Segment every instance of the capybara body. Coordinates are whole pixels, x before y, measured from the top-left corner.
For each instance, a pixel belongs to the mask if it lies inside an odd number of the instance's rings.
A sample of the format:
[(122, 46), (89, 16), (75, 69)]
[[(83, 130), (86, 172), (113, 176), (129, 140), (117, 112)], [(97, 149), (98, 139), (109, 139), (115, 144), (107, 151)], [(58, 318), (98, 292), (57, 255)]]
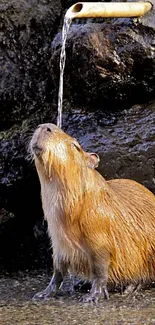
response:
[[(54, 275), (49, 286), (51, 291), (59, 287), (64, 275), (67, 271), (77, 274), (86, 279), (92, 281), (92, 288), (88, 300), (94, 300), (103, 293), (108, 299), (107, 282), (120, 283), (139, 283), (155, 280), (155, 196), (145, 187), (134, 181), (126, 179), (119, 179), (106, 181), (95, 169), (99, 163), (99, 158), (96, 154), (90, 153), (86, 153), (75, 139), (65, 133), (55, 125), (50, 123), (40, 125), (35, 131), (30, 144), (31, 150), (34, 156), (36, 168), (40, 179), (43, 210), (45, 219), (47, 219), (49, 235), (51, 238), (53, 250)], [(48, 294), (49, 290), (45, 292)]]

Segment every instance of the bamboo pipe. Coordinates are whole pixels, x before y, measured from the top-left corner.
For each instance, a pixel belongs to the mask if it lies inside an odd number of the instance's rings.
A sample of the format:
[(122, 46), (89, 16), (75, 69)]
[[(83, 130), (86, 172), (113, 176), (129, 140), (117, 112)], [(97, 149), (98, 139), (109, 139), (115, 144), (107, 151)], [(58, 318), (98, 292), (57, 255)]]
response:
[(118, 18), (123, 17), (138, 17), (143, 15), (149, 11), (150, 11), (153, 6), (150, 2), (111, 2), (113, 3), (107, 2), (103, 2), (105, 3), (99, 2), (78, 2), (70, 7), (67, 11), (65, 16), (72, 19), (75, 18), (87, 18), (118, 17)]

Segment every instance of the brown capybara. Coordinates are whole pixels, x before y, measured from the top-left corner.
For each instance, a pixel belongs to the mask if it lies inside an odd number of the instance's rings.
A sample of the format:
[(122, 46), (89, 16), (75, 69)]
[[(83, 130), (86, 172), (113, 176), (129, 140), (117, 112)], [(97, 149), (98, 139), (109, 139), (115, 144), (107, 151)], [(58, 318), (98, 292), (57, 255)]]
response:
[(39, 176), (41, 187), (42, 204), (45, 218), (47, 220), (49, 235), (51, 238), (53, 250), (53, 256), (54, 274), (47, 288), (42, 292), (35, 295), (35, 298), (46, 298), (52, 291), (56, 292), (59, 288), (63, 280), (64, 275), (68, 272), (79, 275), (83, 278), (92, 282), (92, 288), (89, 294), (85, 295), (83, 301), (97, 301), (103, 293), (108, 299), (107, 283), (124, 284), (130, 283), (137, 284), (155, 280), (155, 196), (145, 187), (134, 181), (126, 179), (118, 179), (106, 181), (94, 168), (98, 166), (99, 160), (98, 155), (93, 153), (86, 153), (75, 139), (68, 135), (55, 125), (50, 123), (39, 125), (34, 133), (30, 143), (30, 149), (33, 154), (37, 171)]

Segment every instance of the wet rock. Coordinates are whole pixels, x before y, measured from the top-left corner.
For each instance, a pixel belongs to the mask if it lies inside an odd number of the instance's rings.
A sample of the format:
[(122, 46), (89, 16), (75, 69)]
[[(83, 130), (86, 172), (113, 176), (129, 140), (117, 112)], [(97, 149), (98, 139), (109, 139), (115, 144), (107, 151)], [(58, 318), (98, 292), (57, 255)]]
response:
[(86, 151), (99, 153), (100, 158), (99, 171), (106, 179), (119, 178), (128, 178), (133, 179), (141, 183), (155, 193), (155, 152), (154, 148), (155, 144), (155, 103), (144, 105), (135, 105), (128, 110), (112, 113), (108, 111), (106, 112), (95, 111), (89, 112), (78, 109), (74, 112), (64, 116), (64, 126), (67, 133), (71, 134), (71, 136), (77, 138)]
[[(112, 110), (112, 107), (119, 108), (124, 106), (129, 107), (134, 104), (139, 103), (143, 103), (155, 98), (155, 49), (154, 45), (155, 33), (155, 12), (152, 8), (152, 12), (145, 15), (145, 17), (138, 19), (102, 19), (100, 23), (90, 22), (82, 25), (75, 22), (70, 27), (66, 49), (66, 60), (64, 90), (65, 98), (72, 100), (74, 104), (97, 107), (103, 104), (101, 109), (107, 108)], [(55, 79), (56, 88), (59, 80), (59, 60), (61, 39), (61, 35), (57, 34), (52, 44), (52, 54), (51, 65), (52, 75)]]
[(17, 1), (13, 0), (2, 0), (0, 5), (1, 17), (1, 63), (0, 80), (1, 78), (0, 91), (1, 108), (0, 119), (0, 128), (4, 130), (18, 122), (20, 122), (27, 116), (36, 112), (38, 106), (43, 109), (50, 106), (48, 95), (48, 87), (52, 88), (49, 64), (51, 53), (51, 42), (57, 30), (62, 15), (61, 8), (61, 4), (60, 0), (39, 1), (33, 0), (32, 1), (24, 0)]
[(40, 194), (40, 187), (38, 178), (31, 158), (28, 152), (28, 145), (32, 131), (30, 130), (31, 124), (26, 120), (20, 125), (15, 125), (7, 131), (0, 132), (0, 167), (0, 246), (3, 247), (0, 254), (0, 263), (1, 267), (10, 271), (21, 269), (34, 268), (40, 267), (43, 265), (51, 265), (52, 261), (51, 260), (50, 243), (47, 234), (47, 228), (42, 218), (43, 214), (41, 205)]
[[(101, 19), (98, 25), (95, 20), (85, 19), (83, 25), (83, 20), (75, 20), (70, 30), (68, 38), (64, 91), (66, 98), (78, 105), (98, 106), (102, 102), (110, 108), (114, 103), (119, 107), (125, 103), (129, 106), (136, 103), (145, 102), (153, 98), (155, 93), (154, 70), (154, 64), (155, 50), (154, 46), (155, 30), (155, 13), (153, 8), (152, 12), (139, 19)], [(62, 26), (62, 18), (65, 11), (75, 2), (71, 1), (64, 2), (52, 0), (46, 1), (26, 0), (14, 1), (2, 0), (0, 5), (1, 19), (1, 66), (0, 77), (1, 81), (0, 90), (1, 111), (0, 116), (0, 129), (4, 130), (37, 112), (38, 108), (55, 113), (55, 105), (57, 105), (57, 99), (59, 76), (59, 59), (61, 38), (59, 34), (53, 41), (53, 39)], [(51, 42), (53, 45), (51, 50)]]

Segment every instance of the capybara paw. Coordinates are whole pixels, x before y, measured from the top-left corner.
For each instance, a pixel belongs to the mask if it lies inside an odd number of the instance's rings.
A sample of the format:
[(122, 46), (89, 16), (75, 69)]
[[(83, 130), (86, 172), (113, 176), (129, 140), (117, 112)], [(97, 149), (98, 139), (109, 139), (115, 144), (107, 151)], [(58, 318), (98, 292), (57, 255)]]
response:
[(104, 289), (103, 291), (105, 299), (109, 300), (109, 294), (107, 289)]
[(99, 300), (100, 296), (98, 295), (84, 294), (86, 295), (82, 296), (83, 297), (79, 300), (86, 303), (94, 302), (93, 303), (97, 304)]
[(140, 283), (138, 284), (131, 284), (126, 287), (122, 295), (125, 296), (131, 295), (135, 293), (141, 289), (142, 285)]
[(46, 300), (49, 295), (44, 292), (39, 292), (37, 293), (33, 296), (32, 301)]

